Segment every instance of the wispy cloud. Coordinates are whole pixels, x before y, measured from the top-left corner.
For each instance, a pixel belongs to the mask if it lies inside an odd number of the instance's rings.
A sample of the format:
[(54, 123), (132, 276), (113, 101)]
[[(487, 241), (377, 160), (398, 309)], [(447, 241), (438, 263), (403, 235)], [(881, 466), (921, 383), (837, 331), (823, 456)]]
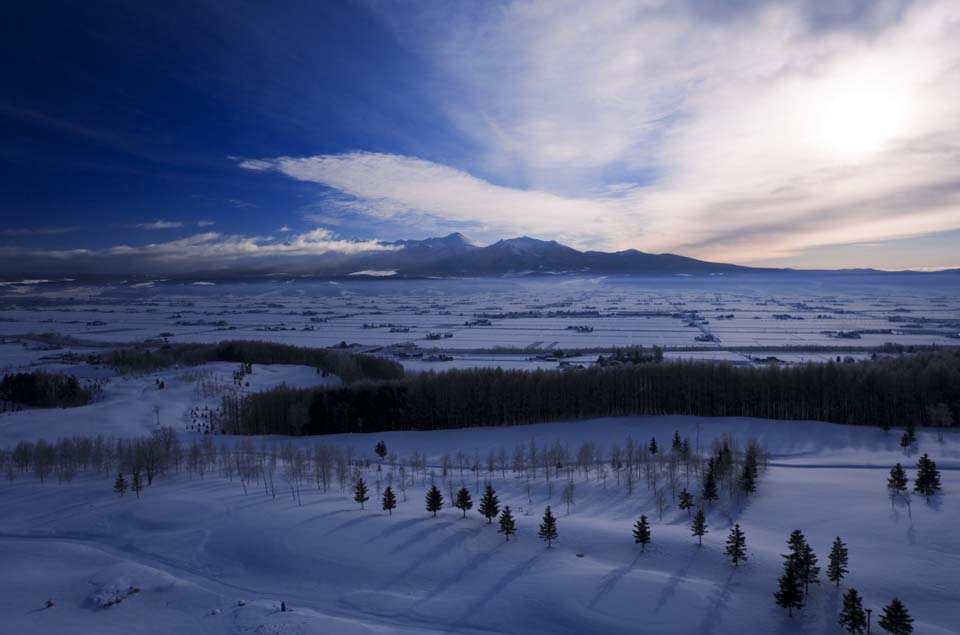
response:
[(179, 221), (169, 221), (161, 219), (151, 222), (136, 223), (125, 225), (128, 228), (148, 230), (162, 230), (182, 228), (184, 227), (184, 223)]
[(196, 222), (197, 226), (201, 228), (213, 226), (215, 222), (211, 220), (200, 220)]
[(244, 162), (248, 169), (276, 170), (294, 178), (314, 181), (358, 199), (353, 203), (379, 216), (423, 213), (558, 237), (588, 231), (611, 247), (635, 246), (651, 251), (683, 251), (703, 257), (741, 261), (782, 257), (817, 246), (940, 232), (960, 227), (960, 182), (955, 175), (960, 149), (960, 5), (953, 1), (852, 3), (843, 9), (817, 2), (747, 3), (528, 2), (518, 1), (461, 11), (448, 5), (420, 5), (415, 9), (372, 4), (403, 42), (433, 61), (441, 77), (436, 97), (454, 124), (481, 150), (479, 156), (457, 157), (461, 169), (408, 157), (357, 153), (296, 159), (284, 157)]
[(206, 232), (175, 240), (139, 245), (120, 245), (99, 249), (32, 249), (16, 247), (0, 247), (0, 267), (4, 264), (22, 266), (22, 263), (36, 263), (47, 268), (61, 266), (56, 263), (70, 263), (71, 267), (93, 270), (113, 269), (120, 263), (130, 271), (172, 271), (202, 267), (217, 268), (229, 267), (238, 264), (252, 264), (258, 259), (275, 258), (291, 258), (329, 254), (353, 254), (370, 251), (390, 251), (398, 248), (375, 240), (359, 241), (342, 239), (326, 229), (315, 229), (307, 232), (291, 235), (282, 241), (270, 236), (246, 236)]

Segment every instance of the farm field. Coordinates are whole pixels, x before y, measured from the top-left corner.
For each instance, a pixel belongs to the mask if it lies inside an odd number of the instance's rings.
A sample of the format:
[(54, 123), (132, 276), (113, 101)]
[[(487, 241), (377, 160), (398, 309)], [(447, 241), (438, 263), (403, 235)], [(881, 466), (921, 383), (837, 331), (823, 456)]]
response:
[(163, 282), (82, 286), (62, 281), (0, 286), (0, 336), (9, 339), (29, 333), (55, 333), (91, 343), (133, 343), (151, 339), (173, 342), (214, 342), (226, 339), (255, 339), (318, 347), (342, 344), (400, 359), (412, 370), (477, 366), (523, 368), (554, 368), (560, 351), (574, 351), (569, 363), (591, 363), (599, 351), (634, 345), (663, 347), (669, 357), (728, 360), (752, 364), (771, 356), (782, 362), (827, 361), (838, 354), (861, 358), (857, 351), (888, 344), (949, 346), (960, 344), (960, 302), (954, 293), (956, 276), (914, 276), (815, 276), (785, 279), (769, 276), (642, 278), (575, 278), (553, 279), (337, 281), (298, 280), (239, 283)]

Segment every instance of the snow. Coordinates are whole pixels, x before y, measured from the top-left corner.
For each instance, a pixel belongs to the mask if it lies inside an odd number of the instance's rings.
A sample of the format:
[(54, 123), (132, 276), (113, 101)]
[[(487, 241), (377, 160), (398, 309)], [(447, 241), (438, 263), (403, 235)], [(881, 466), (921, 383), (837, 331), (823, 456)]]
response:
[[(738, 418), (626, 417), (522, 426), (303, 438), (265, 437), (255, 443), (339, 446), (371, 459), (378, 439), (404, 459), (421, 452), (439, 475), (442, 454), (486, 457), (488, 450), (525, 444), (577, 446), (589, 440), (604, 448), (655, 437), (664, 449), (676, 430), (704, 449), (723, 436), (758, 439), (770, 452), (770, 466), (746, 506), (720, 500), (707, 511), (709, 530), (700, 549), (690, 533), (687, 514), (671, 505), (660, 520), (653, 495), (641, 480), (630, 495), (611, 472), (605, 484), (576, 476), (575, 503), (568, 514), (560, 499), (561, 483), (520, 480), (509, 471), (490, 477), (501, 501), (515, 512), (519, 535), (508, 543), (478, 516), (478, 478), (469, 471), (436, 478), (447, 499), (447, 481), (472, 490), (475, 508), (466, 516), (447, 506), (433, 519), (423, 508), (430, 477), (417, 476), (391, 517), (379, 511), (376, 467), (365, 474), (372, 499), (361, 512), (349, 492), (306, 485), (299, 505), (281, 480), (277, 498), (215, 472), (161, 474), (140, 498), (113, 494), (113, 475), (84, 474), (64, 485), (23, 475), (0, 486), (0, 634), (322, 634), (453, 633), (500, 635), (611, 633), (700, 634), (780, 633), (786, 635), (835, 633), (840, 594), (823, 578), (804, 609), (791, 621), (772, 597), (790, 530), (801, 528), (824, 564), (833, 538), (840, 535), (850, 548), (850, 573), (842, 588), (857, 587), (876, 624), (881, 607), (898, 595), (916, 619), (916, 634), (960, 633), (960, 433), (919, 430), (919, 449), (903, 454), (897, 430)], [(839, 342), (819, 331), (897, 327), (888, 319), (903, 315), (943, 326), (958, 321), (960, 310), (954, 288), (923, 279), (877, 283), (835, 279), (789, 285), (729, 278), (644, 281), (569, 278), (561, 280), (435, 281), (364, 281), (265, 283), (75, 285), (57, 281), (0, 288), (0, 336), (49, 331), (102, 342), (139, 341), (168, 331), (172, 342), (212, 342), (236, 337), (321, 346), (347, 340), (369, 349), (409, 340), (428, 350), (427, 331), (455, 332), (441, 343), (453, 362), (405, 361), (411, 371), (457, 367), (551, 368), (557, 363), (534, 358), (557, 348), (639, 344), (691, 345), (698, 330), (670, 314), (698, 310), (722, 343), (705, 343), (701, 350), (668, 352), (669, 357), (747, 360), (724, 346), (758, 346), (786, 361), (825, 361), (832, 353), (777, 350), (792, 345), (868, 346), (885, 342), (956, 344), (946, 336), (904, 332)], [(221, 435), (206, 437), (189, 429), (194, 409), (218, 406), (222, 394), (336, 382), (305, 366), (255, 366), (238, 387), (232, 381), (239, 364), (217, 363), (124, 377), (62, 355), (102, 351), (94, 347), (48, 347), (0, 340), (0, 373), (42, 368), (103, 382), (102, 399), (80, 408), (0, 413), (0, 447), (10, 449), (19, 441), (82, 435), (133, 438), (173, 425), (184, 444), (205, 438), (228, 448), (242, 439)], [(901, 461), (912, 479), (920, 452), (928, 452), (942, 470), (942, 495), (892, 503), (885, 490), (887, 469)], [(734, 521), (745, 530), (750, 559), (736, 570), (722, 556), (726, 534)], [(465, 327), (475, 315), (529, 311), (600, 311), (601, 317), (494, 317), (491, 326)], [(535, 534), (546, 504), (556, 512), (560, 539), (547, 551)], [(631, 527), (641, 513), (651, 518), (653, 542), (642, 555), (632, 541)], [(529, 347), (529, 353), (470, 353), (500, 346)], [(362, 327), (367, 323), (409, 325), (409, 333)], [(594, 326), (591, 333), (572, 332), (567, 325)], [(784, 312), (804, 316), (803, 321), (775, 319)], [(574, 359), (589, 364), (595, 354)]]
[[(805, 609), (791, 621), (773, 602), (772, 594), (790, 530), (801, 528), (824, 562), (832, 539), (839, 534), (851, 549), (851, 574), (842, 586), (860, 589), (876, 618), (882, 605), (898, 595), (916, 618), (916, 633), (956, 634), (957, 572), (960, 568), (959, 509), (954, 498), (960, 486), (960, 437), (948, 432), (941, 444), (934, 433), (921, 431), (918, 445), (942, 468), (944, 494), (929, 505), (916, 497), (910, 509), (892, 505), (884, 489), (887, 468), (898, 460), (911, 467), (917, 458), (899, 450), (896, 432), (817, 423), (678, 417), (638, 417), (499, 428), (336, 436), (294, 440), (299, 444), (332, 443), (370, 457), (377, 439), (402, 456), (424, 451), (434, 466), (443, 452), (486, 453), (487, 448), (530, 442), (623, 444), (628, 435), (644, 443), (653, 434), (664, 444), (676, 430), (694, 440), (700, 424), (702, 445), (724, 434), (759, 438), (773, 454), (756, 496), (741, 510), (721, 500), (707, 514), (709, 530), (701, 549), (690, 534), (686, 513), (670, 508), (659, 521), (652, 496), (641, 482), (631, 496), (609, 476), (606, 486), (576, 478), (576, 502), (567, 516), (555, 486), (552, 498), (542, 476), (533, 484), (530, 503), (523, 483), (510, 474), (492, 479), (500, 498), (516, 512), (519, 538), (508, 543), (473, 510), (462, 520), (460, 511), (446, 506), (435, 519), (422, 509), (427, 483), (419, 475), (391, 517), (379, 511), (375, 470), (366, 474), (372, 500), (361, 512), (348, 491), (306, 489), (301, 507), (287, 492), (274, 499), (254, 487), (245, 497), (238, 483), (209, 472), (204, 478), (164, 474), (138, 499), (113, 495), (110, 478), (89, 475), (63, 486), (22, 478), (0, 487), (5, 512), (0, 521), (0, 556), (7, 574), (0, 577), (0, 609), (10, 633), (588, 633), (832, 633), (840, 596), (824, 579)], [(746, 531), (750, 560), (736, 570), (722, 557), (723, 540), (734, 520)], [(560, 540), (548, 551), (536, 538), (536, 526), (547, 503), (557, 512)], [(642, 556), (631, 540), (632, 522), (643, 512), (651, 518), (654, 542)], [(132, 587), (142, 589), (113, 607), (97, 608), (96, 598)], [(468, 470), (462, 480), (478, 500), (474, 477)], [(79, 418), (75, 429), (99, 429), (95, 421)], [(293, 612), (277, 610), (282, 599)], [(41, 608), (49, 596), (56, 606)]]

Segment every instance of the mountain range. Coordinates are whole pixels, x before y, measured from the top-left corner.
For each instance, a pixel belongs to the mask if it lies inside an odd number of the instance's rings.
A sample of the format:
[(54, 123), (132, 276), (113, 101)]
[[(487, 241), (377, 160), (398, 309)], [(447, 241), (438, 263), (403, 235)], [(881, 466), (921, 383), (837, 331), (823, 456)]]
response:
[(367, 252), (317, 260), (312, 265), (313, 273), (320, 275), (394, 275), (404, 277), (472, 277), (514, 275), (605, 274), (708, 274), (756, 271), (752, 268), (729, 264), (708, 262), (671, 254), (650, 254), (634, 250), (614, 252), (581, 251), (554, 241), (546, 241), (526, 236), (500, 240), (487, 246), (480, 246), (459, 232), (445, 236), (416, 240), (401, 240), (390, 243), (392, 250)]
[[(651, 254), (632, 249), (614, 252), (581, 251), (551, 240), (547, 241), (525, 236), (501, 240), (486, 246), (479, 245), (458, 232), (441, 237), (434, 237), (421, 240), (400, 240), (390, 243), (392, 250), (363, 252), (350, 255), (328, 255), (300, 264), (296, 272), (324, 276), (470, 277), (522, 275), (602, 274), (607, 275), (707, 275), (749, 273), (793, 273), (799, 270), (789, 269), (761, 268), (705, 261), (674, 254)], [(841, 270), (850, 273), (884, 273), (875, 269)]]

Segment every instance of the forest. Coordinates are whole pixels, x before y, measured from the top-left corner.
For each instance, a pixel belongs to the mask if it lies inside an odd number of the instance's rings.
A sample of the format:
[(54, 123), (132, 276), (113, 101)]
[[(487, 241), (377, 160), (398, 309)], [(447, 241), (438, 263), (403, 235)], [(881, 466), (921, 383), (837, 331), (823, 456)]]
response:
[(309, 435), (510, 425), (611, 416), (648, 415), (738, 416), (786, 420), (814, 420), (845, 424), (883, 426), (956, 426), (960, 409), (960, 350), (946, 350), (854, 363), (830, 363), (793, 366), (741, 367), (727, 363), (680, 361), (553, 371), (524, 371), (493, 369), (469, 369), (422, 373), (399, 380), (357, 382), (350, 385), (315, 389), (279, 388), (242, 397), (226, 396), (219, 413), (218, 428), (230, 433)]
[(141, 346), (117, 349), (98, 356), (97, 361), (122, 373), (149, 372), (177, 365), (191, 366), (211, 362), (233, 362), (249, 364), (291, 364), (312, 366), (323, 372), (338, 376), (346, 383), (362, 380), (392, 380), (403, 378), (403, 368), (398, 362), (370, 355), (357, 354), (342, 350), (299, 347), (275, 342), (238, 340), (221, 342), (217, 344), (167, 344), (160, 346)]
[(43, 408), (82, 406), (91, 403), (101, 391), (99, 385), (82, 383), (75, 377), (59, 373), (41, 371), (6, 374), (0, 381), (0, 401), (10, 402), (19, 406), (25, 406)]

